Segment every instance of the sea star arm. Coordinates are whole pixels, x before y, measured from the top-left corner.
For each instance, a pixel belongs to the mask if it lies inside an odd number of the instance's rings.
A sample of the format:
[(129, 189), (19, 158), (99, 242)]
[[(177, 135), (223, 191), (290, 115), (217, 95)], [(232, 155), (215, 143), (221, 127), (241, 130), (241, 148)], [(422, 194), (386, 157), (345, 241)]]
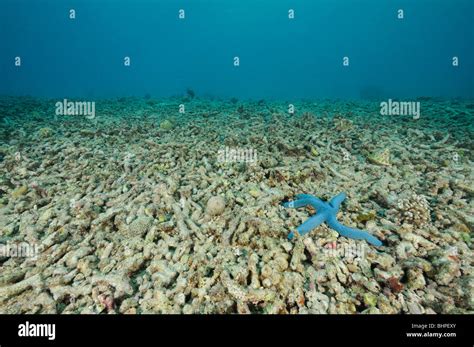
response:
[[(326, 217), (326, 213), (319, 213), (307, 219), (307, 220), (302, 224), (296, 228), (296, 230), (301, 236), (306, 234), (318, 226), (325, 221)], [(288, 234), (288, 239), (291, 240), (294, 236), (294, 232), (292, 231)]]
[(333, 207), (337, 209), (339, 209), (339, 208), (341, 204), (345, 199), (346, 198), (346, 194), (345, 193), (341, 193), (339, 194), (330, 200), (329, 204)]
[(303, 207), (309, 205), (311, 205), (311, 200), (307, 198), (301, 198), (303, 199), (298, 199), (293, 201), (289, 201), (282, 204), (282, 206), (286, 207), (287, 208), (298, 208)]
[(318, 210), (324, 208), (325, 206), (325, 202), (314, 196), (307, 194), (300, 194), (296, 195), (297, 200), (298, 199), (307, 199), (312, 207)]
[(354, 239), (366, 240), (369, 243), (377, 247), (381, 246), (382, 242), (368, 232), (352, 228), (345, 226), (339, 223), (333, 215), (327, 220), (327, 224), (336, 231), (342, 236)]

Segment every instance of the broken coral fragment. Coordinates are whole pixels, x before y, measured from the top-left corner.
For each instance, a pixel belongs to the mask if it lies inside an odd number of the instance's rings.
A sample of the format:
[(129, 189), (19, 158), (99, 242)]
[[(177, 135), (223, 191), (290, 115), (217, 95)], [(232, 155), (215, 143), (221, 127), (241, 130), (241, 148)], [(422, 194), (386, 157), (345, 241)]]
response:
[(222, 214), (225, 208), (225, 200), (223, 197), (219, 196), (214, 196), (209, 199), (207, 203), (206, 210), (207, 214), (211, 216), (216, 216)]
[(173, 127), (173, 123), (169, 120), (165, 120), (160, 123), (160, 128), (163, 130), (168, 131), (172, 129)]
[(371, 154), (369, 154), (367, 158), (369, 162), (370, 162), (377, 165), (384, 166), (389, 166), (391, 165), (390, 158), (390, 150), (387, 148), (382, 151), (375, 152)]

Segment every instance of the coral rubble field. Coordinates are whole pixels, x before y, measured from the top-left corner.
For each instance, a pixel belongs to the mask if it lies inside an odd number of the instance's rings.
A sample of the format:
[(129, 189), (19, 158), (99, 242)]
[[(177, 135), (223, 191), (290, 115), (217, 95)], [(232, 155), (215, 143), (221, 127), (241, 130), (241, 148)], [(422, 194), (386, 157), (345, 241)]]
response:
[[(380, 115), (379, 102), (316, 100), (294, 102), (295, 114), (288, 113), (288, 102), (167, 98), (125, 98), (97, 101), (95, 118), (55, 115), (54, 101), (29, 98), (2, 97), (0, 103), (0, 242), (4, 249), (21, 244), (38, 247), (34, 257), (0, 253), (0, 313), (250, 313), (474, 313), (474, 286), (472, 240), (474, 228), (473, 177), (474, 146), (473, 127), (474, 101), (421, 99), (421, 117)], [(327, 200), (341, 192), (348, 194), (337, 217), (342, 224), (367, 231), (384, 242), (381, 248), (340, 236), (324, 223), (306, 235), (288, 240), (287, 235), (315, 212), (311, 208), (285, 209), (280, 204), (303, 192)], [(178, 113), (180, 103), (185, 105), (185, 113)]]

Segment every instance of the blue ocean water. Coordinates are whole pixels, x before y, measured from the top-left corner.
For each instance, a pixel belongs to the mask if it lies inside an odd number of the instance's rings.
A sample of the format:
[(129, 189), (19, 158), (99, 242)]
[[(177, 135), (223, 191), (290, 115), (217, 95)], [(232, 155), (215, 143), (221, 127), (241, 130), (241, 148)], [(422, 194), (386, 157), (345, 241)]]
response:
[[(47, 97), (85, 97), (92, 98), (137, 95), (169, 96), (183, 93), (189, 87), (199, 95), (246, 98), (331, 98), (440, 96), (445, 97), (474, 97), (474, 0), (420, 0), (414, 1), (330, 0), (256, 0), (139, 0), (135, 1), (109, 0), (59, 1), (55, 0), (1, 0), (0, 5), (0, 95), (27, 95)], [(185, 19), (179, 19), (179, 9), (185, 10)], [(21, 57), (21, 67), (15, 66), (15, 57)], [(398, 9), (403, 9), (404, 19), (398, 19)], [(241, 66), (234, 66), (234, 57), (239, 57)], [(343, 57), (349, 57), (349, 66), (343, 66)], [(130, 66), (124, 66), (125, 56), (130, 57)], [(452, 66), (453, 57), (457, 57), (459, 66)], [(75, 19), (69, 18), (71, 8), (75, 10)], [(294, 10), (294, 19), (289, 18), (289, 9)]]

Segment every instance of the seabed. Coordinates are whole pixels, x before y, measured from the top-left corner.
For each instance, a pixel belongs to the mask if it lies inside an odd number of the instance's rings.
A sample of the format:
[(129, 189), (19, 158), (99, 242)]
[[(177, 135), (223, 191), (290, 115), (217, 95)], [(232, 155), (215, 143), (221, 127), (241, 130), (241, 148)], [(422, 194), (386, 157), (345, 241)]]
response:
[[(55, 100), (4, 96), (0, 100), (0, 242), (11, 251), (18, 244), (38, 247), (37, 255), (0, 253), (0, 313), (216, 313), (474, 313), (474, 289), (472, 239), (474, 226), (473, 183), (473, 127), (474, 101), (422, 98), (419, 118), (380, 114), (380, 102), (323, 100), (293, 102), (295, 113), (289, 113), (289, 103), (276, 101), (211, 100), (191, 96), (160, 99), (134, 97), (96, 101), (94, 117), (55, 114)], [(288, 240), (288, 233), (316, 212), (311, 208), (285, 209), (280, 204), (303, 192), (326, 200), (343, 191), (348, 195), (337, 217), (342, 224), (369, 232), (384, 243), (375, 248), (363, 240), (353, 240), (340, 236), (324, 224), (303, 236)]]

